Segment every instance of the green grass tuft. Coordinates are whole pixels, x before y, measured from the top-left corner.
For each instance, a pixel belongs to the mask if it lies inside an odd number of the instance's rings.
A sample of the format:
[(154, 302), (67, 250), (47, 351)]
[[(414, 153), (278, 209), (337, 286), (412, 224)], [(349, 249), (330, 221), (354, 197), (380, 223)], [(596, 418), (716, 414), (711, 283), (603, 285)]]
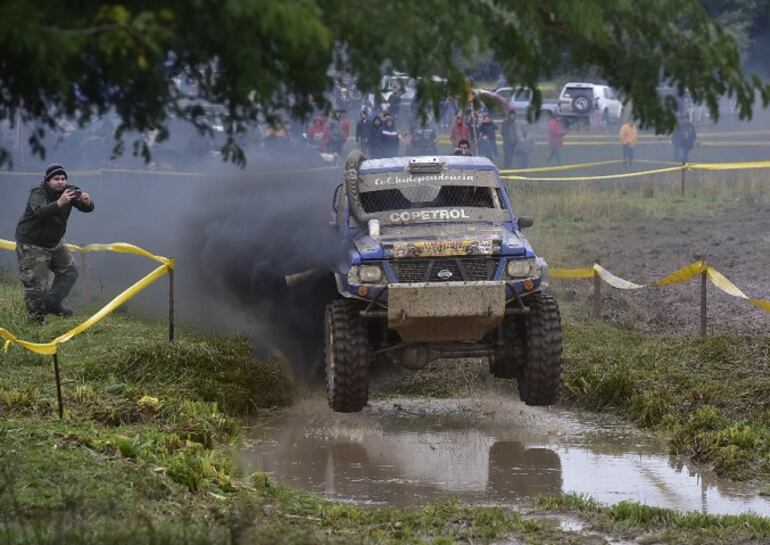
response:
[(669, 435), (670, 452), (689, 456), (698, 462), (711, 465), (720, 475), (740, 479), (752, 477), (770, 478), (768, 459), (765, 454), (770, 448), (770, 421), (765, 393), (770, 383), (770, 338), (721, 334), (703, 338), (689, 338), (641, 335), (608, 325), (595, 323), (584, 325), (566, 325), (565, 330), (565, 391), (572, 402), (585, 408), (616, 413), (642, 426), (660, 429)]

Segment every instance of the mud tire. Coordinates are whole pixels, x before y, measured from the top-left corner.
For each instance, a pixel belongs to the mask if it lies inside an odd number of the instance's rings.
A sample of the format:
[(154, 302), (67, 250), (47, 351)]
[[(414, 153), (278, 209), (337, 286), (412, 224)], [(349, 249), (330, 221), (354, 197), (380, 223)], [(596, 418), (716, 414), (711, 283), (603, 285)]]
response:
[(359, 412), (366, 406), (368, 398), (368, 341), (365, 321), (358, 314), (359, 309), (356, 302), (348, 300), (335, 300), (327, 305), (325, 317), (325, 341), (324, 356), (326, 376), (327, 396), (329, 405), (335, 412)]
[(510, 379), (518, 378), (518, 369), (524, 362), (526, 357), (524, 340), (525, 331), (522, 325), (521, 320), (513, 317), (507, 317), (502, 324), (502, 331), (505, 348), (504, 354), (496, 355), (490, 359), (489, 366), (490, 372), (495, 378)]
[(526, 336), (526, 358), (524, 365), (520, 366), (517, 378), (520, 397), (527, 405), (540, 406), (553, 404), (557, 400), (560, 389), (562, 376), (562, 335), (559, 309), (556, 301), (551, 296), (541, 293), (536, 293), (525, 298), (524, 302), (529, 308)]

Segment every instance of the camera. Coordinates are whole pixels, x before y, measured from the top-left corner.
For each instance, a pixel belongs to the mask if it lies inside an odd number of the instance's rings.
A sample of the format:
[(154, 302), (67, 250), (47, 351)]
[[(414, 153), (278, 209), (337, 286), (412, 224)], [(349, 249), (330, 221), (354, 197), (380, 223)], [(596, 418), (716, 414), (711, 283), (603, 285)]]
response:
[(76, 187), (71, 187), (67, 189), (73, 191), (73, 196), (72, 201), (80, 201), (82, 194), (82, 190)]

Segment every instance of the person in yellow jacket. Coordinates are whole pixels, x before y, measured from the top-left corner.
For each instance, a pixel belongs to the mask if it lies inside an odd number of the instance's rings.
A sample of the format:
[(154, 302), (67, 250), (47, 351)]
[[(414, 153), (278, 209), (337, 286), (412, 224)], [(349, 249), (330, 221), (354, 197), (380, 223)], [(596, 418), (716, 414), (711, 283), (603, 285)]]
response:
[(637, 129), (633, 120), (629, 118), (622, 126), (619, 133), (619, 138), (622, 144), (623, 152), (623, 159), (624, 165), (629, 166), (631, 165), (634, 157), (634, 154), (638, 139)]

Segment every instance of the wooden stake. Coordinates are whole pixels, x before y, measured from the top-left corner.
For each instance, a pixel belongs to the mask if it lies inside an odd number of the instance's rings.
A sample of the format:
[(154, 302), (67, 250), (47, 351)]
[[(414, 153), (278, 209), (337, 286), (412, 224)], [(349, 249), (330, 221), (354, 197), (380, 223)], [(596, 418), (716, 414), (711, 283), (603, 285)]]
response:
[(174, 284), (174, 269), (170, 268), (168, 269), (169, 289), (169, 306), (168, 329), (169, 342), (173, 342), (175, 337), (175, 307)]
[[(593, 312), (594, 318), (598, 320), (601, 319), (601, 279), (599, 276), (598, 272), (594, 269), (593, 284)], [(596, 259), (596, 264), (600, 264), (600, 260)]]
[(57, 395), (58, 405), (58, 411), (60, 420), (63, 419), (63, 414), (64, 410), (63, 403), (61, 387), (61, 383), (60, 372), (58, 362), (58, 353), (53, 353), (53, 360), (55, 375)]
[(682, 163), (681, 178), (681, 196), (685, 196), (685, 177), (686, 169), (685, 167), (686, 163), (684, 162)]
[(701, 286), (700, 331), (701, 336), (706, 336), (707, 332), (707, 287), (708, 277), (707, 272), (705, 269), (701, 274)]

